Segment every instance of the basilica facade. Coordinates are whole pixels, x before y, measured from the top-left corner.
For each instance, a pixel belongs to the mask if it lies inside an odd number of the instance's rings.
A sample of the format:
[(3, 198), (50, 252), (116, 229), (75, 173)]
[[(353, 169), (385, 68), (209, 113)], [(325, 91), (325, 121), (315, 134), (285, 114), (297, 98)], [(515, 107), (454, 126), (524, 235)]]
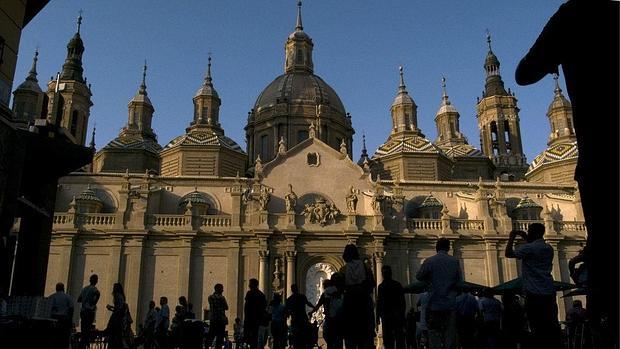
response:
[[(353, 159), (353, 130), (351, 118), (337, 94), (322, 78), (314, 74), (313, 39), (305, 32), (299, 6), (295, 28), (285, 41), (284, 73), (267, 85), (250, 111), (245, 125), (247, 148), (243, 149), (222, 129), (218, 115), (225, 104), (217, 94), (209, 65), (204, 81), (193, 96), (194, 112), (185, 133), (160, 146), (150, 123), (156, 111), (148, 96), (145, 67), (142, 83), (128, 105), (128, 121), (117, 137), (95, 152), (92, 165), (59, 180), (48, 268), (46, 295), (51, 293), (56, 282), (64, 282), (70, 294), (77, 295), (92, 273), (98, 274), (102, 297), (95, 324), (104, 328), (108, 316), (103, 305), (111, 303), (112, 283), (123, 283), (131, 311), (137, 323), (142, 321), (150, 301), (166, 295), (174, 305), (178, 296), (186, 295), (197, 313), (208, 306), (207, 298), (216, 283), (223, 283), (230, 308), (228, 318), (243, 317), (243, 298), (250, 278), (258, 278), (260, 287), (268, 296), (278, 291), (286, 296), (294, 283), (316, 303), (321, 281), (343, 266), (342, 251), (347, 242), (356, 244), (380, 283), (382, 265), (391, 265), (396, 279), (405, 284), (415, 281), (415, 273), (425, 258), (434, 255), (438, 236), (452, 240), (452, 253), (461, 260), (465, 281), (493, 286), (520, 276), (519, 262), (504, 258), (504, 247), (511, 229), (526, 230), (529, 223), (540, 222), (546, 226), (546, 239), (554, 247), (553, 277), (569, 283), (567, 263), (585, 241), (586, 233), (579, 195), (572, 177), (578, 156), (570, 103), (557, 84), (547, 113), (552, 130), (545, 150), (528, 165), (523, 151), (517, 100), (510, 89), (506, 90), (500, 74), (500, 62), (490, 47), (484, 61), (485, 89), (476, 104), (481, 150), (469, 144), (459, 127), (459, 113), (451, 103), (444, 83), (436, 114), (437, 138), (430, 141), (418, 126), (417, 106), (406, 87), (404, 70), (400, 68), (400, 83), (386, 119), (393, 127), (385, 142), (371, 155), (363, 144), (360, 159)], [(85, 144), (91, 101), (90, 87), (82, 76), (84, 44), (78, 31), (70, 40), (63, 71), (42, 90), (37, 82), (36, 57), (27, 79), (14, 91), (14, 114), (25, 126), (41, 118), (61, 126), (76, 144)], [(562, 315), (571, 298), (558, 298)], [(414, 295), (406, 300), (411, 306)]]

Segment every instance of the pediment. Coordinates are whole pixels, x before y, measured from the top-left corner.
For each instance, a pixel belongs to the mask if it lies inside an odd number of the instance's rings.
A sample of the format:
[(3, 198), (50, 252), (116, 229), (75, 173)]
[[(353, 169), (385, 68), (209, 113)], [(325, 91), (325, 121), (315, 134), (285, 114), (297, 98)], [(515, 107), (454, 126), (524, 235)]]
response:
[(282, 154), (278, 154), (276, 158), (263, 166), (263, 184), (273, 189), (273, 199), (269, 206), (271, 211), (284, 212), (284, 203), (282, 199), (289, 191), (288, 184), (292, 185), (293, 190), (299, 198), (309, 194), (321, 196), (333, 203), (344, 212), (346, 208), (346, 196), (350, 194), (351, 186), (358, 193), (366, 192), (372, 188), (369, 174), (347, 156), (332, 148), (317, 138), (309, 138)]

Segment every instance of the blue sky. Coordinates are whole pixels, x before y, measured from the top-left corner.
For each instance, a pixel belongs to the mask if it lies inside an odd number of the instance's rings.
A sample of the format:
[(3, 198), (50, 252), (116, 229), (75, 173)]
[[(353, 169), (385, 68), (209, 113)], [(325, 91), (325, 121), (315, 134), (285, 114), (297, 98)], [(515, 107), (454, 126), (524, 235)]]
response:
[[(39, 82), (42, 87), (62, 66), (66, 53), (66, 44), (76, 30), (76, 18), (81, 8), (84, 16), (81, 33), (85, 44), (84, 69), (93, 93), (89, 130), (97, 123), (97, 149), (101, 148), (116, 136), (127, 120), (127, 104), (139, 87), (143, 60), (148, 60), (147, 90), (155, 108), (153, 126), (162, 146), (184, 132), (192, 118), (193, 108), (192, 97), (202, 82), (206, 70), (208, 51), (213, 53), (213, 80), (221, 99), (220, 120), (227, 134), (245, 148), (244, 127), (247, 115), (261, 91), (277, 76), (283, 73), (285, 39), (295, 26), (296, 0), (167, 1), (161, 0), (103, 1), (56, 0), (50, 2), (29, 24), (22, 33), (14, 88), (26, 77), (35, 48), (39, 48)], [(530, 47), (549, 18), (563, 2), (558, 0), (407, 1), (403, 0), (370, 1), (354, 0), (307, 0), (302, 7), (304, 29), (313, 39), (315, 72), (336, 90), (352, 118), (356, 133), (354, 137), (354, 158), (359, 158), (362, 133), (366, 134), (368, 150), (372, 152), (387, 139), (391, 126), (389, 107), (398, 89), (398, 65), (404, 65), (407, 89), (418, 106), (418, 124), (427, 137), (433, 141), (436, 136), (434, 117), (441, 101), (441, 77), (446, 76), (448, 96), (461, 114), (461, 129), (476, 148), (480, 145), (476, 116), (476, 97), (480, 97), (484, 86), (483, 62), (487, 52), (486, 29), (491, 31), (493, 50), (500, 60), (503, 81), (517, 94), (524, 148), (528, 163), (545, 148), (550, 126), (545, 113), (553, 97), (553, 81), (550, 75), (535, 85), (520, 87), (514, 81), (514, 71), (518, 62)]]

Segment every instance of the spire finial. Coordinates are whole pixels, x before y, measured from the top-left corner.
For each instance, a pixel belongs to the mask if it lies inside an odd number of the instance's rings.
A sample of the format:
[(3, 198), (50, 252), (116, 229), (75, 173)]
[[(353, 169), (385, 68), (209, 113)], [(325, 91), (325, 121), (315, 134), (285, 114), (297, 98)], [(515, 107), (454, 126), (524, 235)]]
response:
[(144, 61), (142, 77), (142, 81), (140, 87), (140, 93), (144, 94), (146, 91), (146, 77), (147, 67), (147, 63), (146, 58)]
[(303, 30), (302, 20), (301, 11), (302, 1), (300, 0), (297, 4), (298, 9), (297, 14), (297, 18), (295, 30)]
[(491, 35), (489, 30), (487, 29), (486, 28), (486, 32), (487, 42), (489, 47), (489, 51), (492, 51), (491, 44)]
[(406, 87), (404, 81), (404, 79), (403, 66), (399, 66), (400, 82), (399, 89), (400, 91), (404, 91)]
[(553, 73), (552, 75), (555, 82), (555, 87), (554, 91), (556, 95), (560, 95), (562, 91), (559, 84), (559, 77), (557, 73)]
[(38, 51), (38, 46), (35, 51), (35, 56), (34, 54), (32, 66), (29, 72), (29, 74), (27, 78), (29, 80), (37, 81), (36, 75), (37, 77), (37, 72), (36, 68), (38, 59), (39, 52)]
[(79, 11), (79, 15), (77, 21), (77, 34), (80, 34), (80, 30), (83, 17), (82, 16), (83, 11), (81, 8)]
[(367, 152), (366, 143), (365, 131), (363, 131), (362, 138), (363, 147), (362, 150), (364, 153)]
[(90, 143), (90, 148), (94, 150), (95, 148), (95, 143), (96, 125), (96, 121), (93, 126), (93, 128)]
[(211, 64), (212, 59), (211, 52), (209, 52), (208, 55), (208, 63), (207, 80), (210, 82), (212, 78), (211, 75)]
[(443, 75), (442, 77), (442, 96), (444, 100), (447, 100), (448, 98), (446, 88), (446, 79)]

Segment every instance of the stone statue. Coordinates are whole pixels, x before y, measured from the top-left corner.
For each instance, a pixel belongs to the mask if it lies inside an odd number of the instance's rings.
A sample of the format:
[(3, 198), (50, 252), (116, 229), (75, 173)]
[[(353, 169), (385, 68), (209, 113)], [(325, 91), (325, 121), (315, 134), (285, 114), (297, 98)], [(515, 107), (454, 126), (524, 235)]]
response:
[(263, 187), (261, 190), (258, 200), (260, 209), (262, 211), (266, 211), (267, 209), (267, 204), (269, 203), (270, 199), (270, 195), (268, 191), (267, 192), (267, 188)]
[(304, 208), (304, 215), (309, 218), (311, 223), (318, 223), (322, 226), (326, 225), (331, 221), (335, 222), (338, 217), (341, 213), (334, 203), (328, 204), (324, 198), (317, 198), (315, 204), (306, 204)]
[(263, 168), (262, 164), (262, 160), (260, 159), (260, 155), (258, 155), (255, 162), (254, 172), (255, 178), (258, 178), (262, 176)]
[(344, 139), (342, 139), (340, 146), (340, 153), (341, 153), (346, 156), (347, 155), (348, 155), (347, 147)]
[(348, 213), (356, 213), (356, 209), (358, 200), (358, 198), (352, 185), (351, 187), (350, 185), (349, 190), (350, 193), (346, 196), (346, 200)]
[(309, 138), (315, 138), (316, 136), (316, 130), (313, 121), (309, 127)]
[(291, 213), (295, 213), (295, 209), (298, 197), (297, 196), (293, 191), (292, 189), (292, 185), (290, 184), (288, 185), (289, 189), (289, 193), (285, 195), (286, 212)]
[(285, 141), (283, 136), (282, 135), (279, 141), (278, 152), (278, 154), (285, 154), (286, 152), (286, 146)]

